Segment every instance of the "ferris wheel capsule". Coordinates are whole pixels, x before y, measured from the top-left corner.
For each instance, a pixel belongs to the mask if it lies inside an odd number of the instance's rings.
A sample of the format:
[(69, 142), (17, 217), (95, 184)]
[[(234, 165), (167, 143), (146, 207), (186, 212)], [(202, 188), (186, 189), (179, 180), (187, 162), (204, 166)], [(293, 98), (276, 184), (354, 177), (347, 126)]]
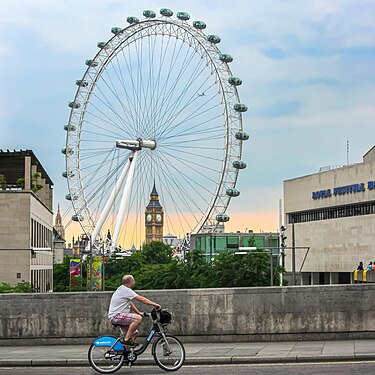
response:
[(98, 65), (98, 63), (91, 59), (87, 59), (86, 61), (85, 59), (85, 64), (88, 66), (93, 67), (97, 67)]
[(111, 32), (115, 35), (119, 34), (122, 30), (122, 28), (120, 27), (112, 27)]
[(240, 191), (234, 188), (230, 188), (226, 190), (226, 194), (231, 197), (238, 197), (240, 195)]
[(190, 15), (186, 12), (178, 12), (177, 14), (177, 18), (181, 20), (186, 21), (190, 19)]
[(75, 131), (76, 129), (76, 127), (74, 125), (70, 124), (66, 125), (64, 125), (64, 130), (67, 131)]
[(245, 132), (243, 131), (239, 131), (235, 133), (235, 137), (237, 140), (241, 140), (242, 141), (247, 140), (249, 139), (249, 135)]
[(205, 29), (207, 25), (206, 24), (205, 22), (201, 21), (194, 21), (193, 23), (193, 27), (199, 30), (201, 30)]
[(80, 103), (74, 102), (70, 102), (69, 101), (68, 106), (73, 109), (77, 109), (80, 108)]
[(164, 8), (160, 9), (160, 14), (166, 17), (171, 17), (173, 15), (173, 11), (167, 8)]
[(76, 214), (72, 216), (71, 219), (71, 220), (76, 222), (80, 222), (84, 220), (84, 217), (83, 216), (79, 214)]
[(245, 169), (247, 166), (245, 162), (241, 160), (237, 160), (232, 163), (232, 164), (234, 168), (239, 169)]
[(82, 87), (86, 87), (88, 86), (88, 82), (84, 80), (76, 80), (76, 85)]
[(107, 49), (109, 48), (109, 44), (108, 46), (107, 42), (104, 42), (102, 41), (97, 43), (97, 47), (101, 49)]
[(65, 197), (65, 199), (70, 201), (75, 200), (78, 198), (75, 196), (71, 196), (71, 194), (66, 194)]
[(248, 108), (245, 104), (241, 103), (236, 103), (234, 106), (234, 110), (238, 112), (245, 112), (249, 109)]
[(236, 77), (233, 77), (233, 76), (229, 78), (228, 81), (231, 85), (238, 86), (242, 84), (242, 80), (240, 78)]
[(233, 61), (233, 57), (229, 54), (219, 54), (219, 59), (223, 62), (228, 63)]
[(217, 35), (208, 35), (207, 38), (208, 41), (214, 44), (216, 44), (220, 43), (221, 40), (219, 36)]
[(150, 10), (144, 10), (143, 13), (144, 17), (149, 18), (154, 18), (156, 17), (156, 13), (154, 11)]
[(217, 215), (216, 216), (216, 220), (219, 222), (226, 222), (230, 220), (230, 217), (228, 215), (224, 214), (219, 214)]
[(134, 24), (139, 23), (139, 19), (137, 17), (133, 16), (129, 16), (128, 18), (127, 16), (127, 22), (130, 24)]

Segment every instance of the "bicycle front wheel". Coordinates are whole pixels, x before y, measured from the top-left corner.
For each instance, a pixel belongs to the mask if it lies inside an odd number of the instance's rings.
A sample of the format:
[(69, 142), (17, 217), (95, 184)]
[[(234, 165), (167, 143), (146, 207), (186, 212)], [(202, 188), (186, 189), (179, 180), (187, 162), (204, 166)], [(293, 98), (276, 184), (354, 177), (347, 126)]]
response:
[(124, 354), (118, 352), (113, 349), (110, 350), (111, 346), (96, 346), (92, 343), (88, 352), (88, 357), (90, 365), (98, 372), (103, 373), (113, 373), (120, 369), (123, 363)]
[(183, 345), (175, 336), (166, 335), (165, 338), (161, 336), (157, 339), (153, 345), (153, 351), (152, 349), (154, 359), (157, 365), (164, 370), (169, 371), (174, 371), (179, 369), (183, 364), (185, 360), (185, 350)]

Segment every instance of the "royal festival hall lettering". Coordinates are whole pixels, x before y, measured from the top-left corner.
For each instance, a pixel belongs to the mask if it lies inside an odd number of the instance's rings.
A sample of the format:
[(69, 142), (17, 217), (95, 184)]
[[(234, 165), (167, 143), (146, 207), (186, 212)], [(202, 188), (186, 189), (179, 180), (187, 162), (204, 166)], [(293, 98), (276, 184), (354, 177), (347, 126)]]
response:
[[(346, 186), (336, 187), (332, 189), (328, 189), (317, 191), (312, 192), (312, 199), (328, 198), (328, 197), (340, 195), (350, 194), (365, 191), (366, 189), (365, 184), (363, 183), (359, 183), (357, 184), (348, 185)], [(371, 190), (375, 189), (375, 181), (368, 181), (367, 184), (367, 190)]]

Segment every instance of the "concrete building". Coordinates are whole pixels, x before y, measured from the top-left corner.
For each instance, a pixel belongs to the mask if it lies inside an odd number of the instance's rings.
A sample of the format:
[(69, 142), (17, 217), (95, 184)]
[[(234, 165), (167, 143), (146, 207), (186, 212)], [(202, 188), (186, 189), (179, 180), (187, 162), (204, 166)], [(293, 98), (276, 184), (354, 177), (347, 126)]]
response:
[(53, 219), (52, 204), (53, 183), (39, 161), (31, 150), (11, 151), (0, 150), (0, 174), (3, 182), (1, 186), (0, 195), (0, 257), (2, 265), (0, 269), (0, 282), (6, 282), (14, 285), (21, 281), (29, 282), (40, 292), (53, 291), (53, 269), (52, 240)]
[(287, 271), (292, 272), (292, 230), (294, 225), (295, 249), (295, 266), (297, 283), (302, 285), (349, 283), (353, 282), (352, 275), (361, 260), (365, 266), (371, 261), (375, 261), (375, 146), (363, 156), (363, 162), (336, 168), (328, 168), (317, 173), (284, 181), (284, 206), (286, 230), (286, 243), (287, 247), (285, 261)]

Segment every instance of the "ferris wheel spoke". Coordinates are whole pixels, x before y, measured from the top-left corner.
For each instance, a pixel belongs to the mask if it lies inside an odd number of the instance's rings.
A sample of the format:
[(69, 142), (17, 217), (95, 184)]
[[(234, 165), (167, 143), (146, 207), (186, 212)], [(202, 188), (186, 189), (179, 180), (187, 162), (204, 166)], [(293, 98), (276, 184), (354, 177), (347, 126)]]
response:
[[(198, 98), (200, 98), (199, 94), (207, 81), (208, 81), (209, 77), (205, 77), (207, 78), (195, 90), (191, 90), (190, 98), (187, 100), (184, 106), (180, 107), (182, 101), (185, 97), (194, 83), (204, 71), (204, 67), (200, 70), (198, 75), (195, 74), (198, 69), (199, 65), (197, 65), (196, 69), (191, 75), (189, 79), (188, 83), (186, 83), (184, 88), (182, 88), (179, 96), (175, 99), (173, 103), (170, 103), (172, 97), (170, 94), (168, 106), (170, 109), (170, 113), (164, 125), (159, 134), (161, 135), (167, 130), (169, 126), (177, 116), (180, 113), (196, 102)], [(206, 88), (205, 92), (215, 85), (213, 83), (210, 87)], [(175, 91), (173, 89), (172, 93)]]
[[(189, 220), (184, 213), (182, 209), (181, 205), (178, 205), (174, 197), (176, 196), (176, 192), (171, 190), (171, 185), (176, 185), (175, 179), (170, 179), (170, 176), (167, 175), (166, 170), (162, 168), (158, 168), (158, 170), (163, 176), (161, 179), (159, 175), (159, 181), (164, 190), (168, 193), (168, 197), (170, 198), (174, 205), (176, 214), (178, 214), (178, 218), (180, 222), (182, 228), (184, 227), (182, 223), (181, 218), (182, 216), (185, 225), (189, 225)], [(184, 194), (177, 194), (182, 200), (189, 211), (189, 213), (198, 223), (198, 219), (189, 204), (187, 199), (186, 199)], [(177, 192), (181, 192), (178, 186), (176, 186)], [(171, 182), (171, 184), (168, 184), (165, 182)]]
[[(98, 90), (101, 94), (104, 99), (104, 100), (96, 94), (92, 95), (100, 102), (109, 109), (112, 113), (117, 119), (120, 124), (124, 126), (125, 129), (130, 129), (130, 125), (127, 122), (124, 117), (122, 117), (112, 105), (109, 100), (99, 86), (98, 85)], [(120, 130), (124, 128), (117, 125), (116, 127), (120, 129)], [(112, 122), (115, 123), (115, 121)]]
[(184, 166), (191, 169), (205, 179), (215, 184), (218, 182), (214, 180), (209, 177), (207, 173), (204, 173), (192, 167), (192, 165), (196, 166), (207, 171), (210, 171), (218, 174), (221, 172), (212, 168), (202, 165), (191, 160), (188, 161), (183, 158), (179, 157), (176, 155), (164, 151), (164, 154), (168, 155), (174, 160), (179, 162)]
[(213, 121), (217, 120), (217, 119), (222, 117), (221, 115), (217, 115), (217, 116), (197, 124), (197, 125), (184, 129), (184, 130), (169, 136), (160, 138), (164, 141), (171, 139), (175, 139), (181, 137), (186, 137), (191, 135), (200, 134), (213, 133), (217, 134), (221, 127), (217, 125), (207, 128), (200, 129), (200, 127), (204, 126)]
[(213, 103), (211, 107), (207, 108), (204, 108), (204, 105), (202, 105), (196, 109), (196, 110), (189, 113), (188, 115), (173, 126), (171, 126), (168, 130), (163, 132), (163, 136), (170, 134), (170, 133), (178, 128), (180, 128), (183, 124), (188, 122), (212, 111), (220, 107), (220, 104), (216, 103), (217, 104)]
[[(195, 185), (207, 193), (212, 194), (212, 192), (205, 186), (201, 184), (197, 181), (195, 180), (191, 180), (190, 176), (186, 174), (183, 172), (173, 164), (171, 163), (169, 159), (174, 160), (174, 158), (169, 158), (166, 156), (172, 156), (172, 155), (165, 152), (163, 152), (161, 156), (159, 152), (158, 158), (160, 162), (162, 162), (166, 165), (168, 164), (170, 168), (171, 168), (180, 175), (181, 175), (183, 179), (187, 182), (187, 186), (190, 186), (194, 188), (194, 184)], [(212, 180), (209, 180), (214, 184), (216, 184), (216, 181)], [(200, 193), (199, 196), (203, 196)]]
[[(114, 64), (111, 64), (111, 66), (116, 75), (118, 82), (123, 84), (121, 86), (125, 94), (128, 104), (128, 109), (124, 104), (124, 103), (116, 89), (112, 79), (108, 71), (106, 69), (106, 75), (110, 81), (111, 85), (109, 85), (106, 79), (102, 78), (103, 81), (106, 87), (110, 90), (111, 94), (115, 97), (121, 108), (124, 114), (124, 116), (134, 123), (137, 119), (130, 109), (134, 107), (130, 102), (128, 92), (127, 92), (125, 83), (123, 81), (122, 72), (120, 66), (119, 67), (120, 72), (119, 73)], [(131, 124), (124, 120), (124, 121), (131, 130)], [(117, 60), (117, 54), (116, 57)]]
[(164, 94), (167, 87), (167, 80), (165, 80), (163, 87), (158, 97), (162, 99), (161, 101), (158, 101), (158, 106), (155, 118), (159, 124), (168, 110), (167, 103), (178, 83), (181, 81), (184, 74), (187, 70), (191, 62), (194, 58), (195, 53), (187, 50), (183, 61), (180, 70), (176, 76), (174, 83), (172, 83), (171, 87), (168, 91), (169, 95)]
[[(82, 134), (84, 135), (88, 134), (103, 138), (110, 138), (111, 142), (113, 143), (114, 136), (116, 139), (120, 139), (123, 135), (123, 134), (116, 133), (108, 131), (106, 131), (105, 135), (104, 133), (100, 133), (88, 130), (82, 130)], [(96, 128), (97, 127), (103, 130), (106, 128), (100, 127), (90, 122), (87, 122), (91, 125)], [(108, 133), (110, 134), (107, 134)]]
[(223, 162), (222, 158), (218, 157), (209, 156), (205, 154), (199, 154), (191, 152), (189, 152), (183, 149), (176, 148), (169, 146), (163, 146), (167, 149), (174, 153), (180, 153), (184, 155), (190, 155), (199, 158), (203, 159), (202, 162), (205, 160), (213, 160), (213, 161), (222, 163)]
[[(177, 59), (180, 55), (183, 46), (181, 43), (177, 53), (176, 52), (177, 43), (175, 43), (173, 47), (172, 56), (170, 60), (170, 67), (168, 70), (167, 76), (164, 80), (164, 83), (162, 93), (166, 87), (167, 83), (169, 83), (172, 72), (173, 65), (174, 65), (173, 61)], [(163, 95), (159, 94), (159, 84), (156, 91), (156, 85), (153, 86), (154, 91), (154, 95), (151, 97), (156, 97), (156, 101), (153, 106), (153, 101), (150, 101), (150, 105), (149, 112), (150, 114), (155, 112), (161, 107), (158, 103), (158, 99), (163, 97)], [(159, 120), (157, 113), (155, 116), (158, 120), (152, 121), (151, 115), (148, 119), (149, 126), (148, 131), (156, 132), (157, 127), (159, 123), (158, 119)], [(156, 38), (154, 38), (154, 45), (153, 52), (151, 56), (150, 69), (153, 73), (153, 68), (155, 64), (154, 57), (154, 53), (156, 49)], [(158, 74), (159, 78), (156, 82), (159, 82), (161, 71), (162, 66), (160, 65)], [(165, 48), (165, 52), (167, 52), (167, 48)], [(173, 57), (176, 55), (177, 58)]]
[[(90, 105), (97, 111), (101, 114), (107, 119), (106, 123), (110, 124), (115, 128), (121, 131), (125, 130), (121, 127), (115, 122), (106, 114), (100, 109), (92, 102), (90, 102)], [(91, 115), (92, 114), (92, 110), (87, 111), (87, 113)], [(99, 116), (94, 116), (97, 117), (99, 118)]]
[[(93, 117), (96, 119), (100, 120), (100, 123), (103, 124), (107, 124), (120, 130), (123, 132), (123, 129), (119, 127), (118, 126), (118, 125), (108, 121), (98, 116), (92, 112), (88, 110), (87, 110), (86, 114)], [(105, 130), (106, 133), (115, 135), (115, 137), (119, 137), (119, 133), (115, 133), (115, 132), (103, 127), (102, 125), (97, 125), (99, 124), (90, 121), (86, 119), (85, 122), (87, 124), (99, 129)]]

